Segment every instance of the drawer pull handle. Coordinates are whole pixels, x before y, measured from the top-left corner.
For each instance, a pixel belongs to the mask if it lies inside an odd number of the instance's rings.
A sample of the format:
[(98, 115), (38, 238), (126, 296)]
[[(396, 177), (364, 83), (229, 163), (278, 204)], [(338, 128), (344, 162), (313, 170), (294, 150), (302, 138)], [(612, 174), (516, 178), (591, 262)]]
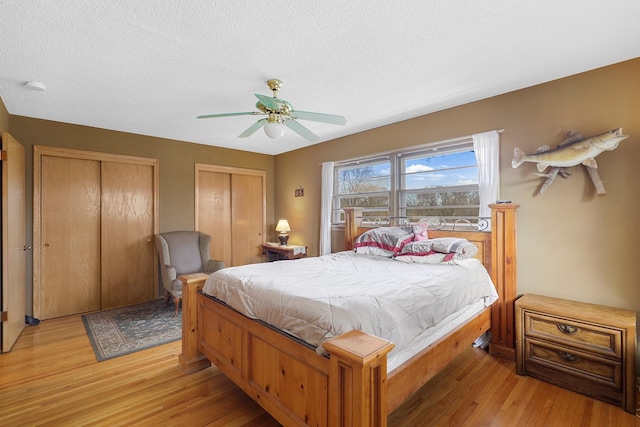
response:
[(562, 359), (563, 359), (568, 362), (576, 362), (579, 358), (573, 354), (566, 352), (559, 351), (558, 353)]
[(563, 333), (569, 335), (577, 333), (580, 329), (577, 327), (565, 324), (557, 324), (557, 328)]

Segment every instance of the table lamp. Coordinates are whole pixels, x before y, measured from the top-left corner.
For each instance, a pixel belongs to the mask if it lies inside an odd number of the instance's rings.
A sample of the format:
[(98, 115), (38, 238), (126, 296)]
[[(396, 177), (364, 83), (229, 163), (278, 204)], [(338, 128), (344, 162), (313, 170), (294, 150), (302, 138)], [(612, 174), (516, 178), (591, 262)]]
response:
[(278, 239), (279, 237), (280, 243), (282, 246), (287, 245), (287, 242), (289, 237), (288, 232), (291, 230), (287, 220), (285, 219), (280, 219), (277, 224), (275, 230), (279, 232)]

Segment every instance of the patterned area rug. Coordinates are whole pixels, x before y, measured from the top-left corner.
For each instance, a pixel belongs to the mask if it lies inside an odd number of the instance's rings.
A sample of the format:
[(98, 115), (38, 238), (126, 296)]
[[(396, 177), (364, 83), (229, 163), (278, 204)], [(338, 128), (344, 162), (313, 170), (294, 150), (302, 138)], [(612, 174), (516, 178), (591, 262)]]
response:
[(141, 304), (82, 315), (82, 319), (98, 361), (103, 361), (181, 339), (182, 326), (180, 312), (178, 317), (173, 318), (174, 310), (173, 304), (165, 305), (164, 300), (160, 299)]

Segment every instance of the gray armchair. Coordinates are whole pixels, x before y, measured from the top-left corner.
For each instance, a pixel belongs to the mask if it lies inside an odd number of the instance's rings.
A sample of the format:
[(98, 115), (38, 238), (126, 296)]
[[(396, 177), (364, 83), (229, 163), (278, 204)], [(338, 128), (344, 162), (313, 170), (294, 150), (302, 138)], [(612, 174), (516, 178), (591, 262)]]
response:
[(175, 317), (177, 317), (182, 293), (182, 283), (178, 278), (182, 274), (205, 273), (210, 274), (224, 267), (224, 262), (211, 260), (209, 248), (210, 235), (195, 231), (173, 231), (155, 235), (156, 246), (159, 257), (162, 284), (165, 290), (165, 302), (168, 303), (172, 298), (175, 306)]

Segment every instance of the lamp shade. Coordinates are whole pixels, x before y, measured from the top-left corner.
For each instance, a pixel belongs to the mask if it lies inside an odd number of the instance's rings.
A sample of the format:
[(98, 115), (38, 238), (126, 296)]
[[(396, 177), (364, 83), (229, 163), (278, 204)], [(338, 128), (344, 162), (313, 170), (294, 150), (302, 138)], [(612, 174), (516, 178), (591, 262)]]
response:
[(288, 222), (286, 219), (282, 219), (280, 220), (279, 220), (275, 229), (275, 231), (282, 232), (288, 232), (291, 230)]
[(285, 130), (283, 125), (277, 122), (268, 122), (264, 127), (264, 131), (267, 136), (273, 139), (279, 138), (280, 137), (284, 135)]

